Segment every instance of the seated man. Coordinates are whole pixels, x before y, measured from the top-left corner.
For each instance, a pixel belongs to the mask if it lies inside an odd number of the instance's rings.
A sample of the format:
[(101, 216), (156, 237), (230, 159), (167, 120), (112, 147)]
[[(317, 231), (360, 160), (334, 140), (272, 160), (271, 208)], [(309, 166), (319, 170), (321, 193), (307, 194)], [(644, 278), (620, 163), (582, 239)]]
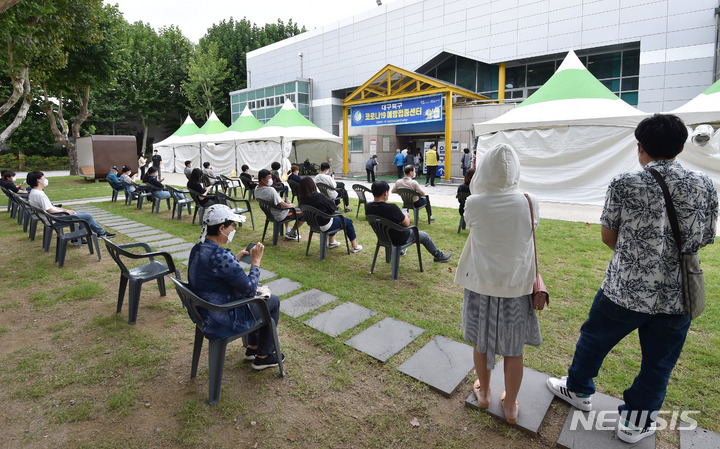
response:
[(117, 175), (118, 171), (118, 166), (113, 165), (110, 170), (106, 178), (108, 182), (114, 190), (118, 190), (119, 191), (125, 189), (122, 183), (119, 179)]
[(248, 183), (250, 190), (254, 190), (257, 186), (257, 182), (256, 184), (252, 179), (252, 174), (248, 173), (249, 169), (248, 165), (244, 164), (241, 168), (242, 173), (240, 175), (241, 178), (245, 178), (248, 182)]
[(11, 170), (3, 170), (0, 175), (2, 179), (0, 181), (0, 185), (13, 192), (25, 198), (27, 198), (28, 191), (21, 189), (22, 183), (18, 184), (14, 184), (16, 173)]
[(406, 165), (404, 168), (404, 177), (398, 180), (395, 184), (392, 190), (392, 193), (397, 193), (398, 189), (408, 189), (417, 192), (419, 196), (413, 196), (413, 204), (415, 208), (420, 208), (425, 207), (430, 217), (430, 222), (436, 221), (433, 217), (429, 198), (420, 186), (418, 182), (414, 180), (415, 174), (415, 170), (414, 165)]
[(137, 174), (132, 175), (131, 167), (125, 165), (122, 169), (122, 174), (121, 172), (120, 180), (126, 190), (128, 194), (132, 194), (136, 190), (136, 186), (135, 181), (137, 178)]
[(332, 190), (329, 193), (329, 198), (334, 200), (340, 195), (344, 204), (344, 212), (349, 212), (352, 210), (349, 206), (349, 200), (347, 192), (344, 187), (344, 182), (336, 183), (333, 176), (327, 174), (330, 168), (330, 164), (324, 161), (320, 166), (320, 172), (315, 176), (314, 181), (317, 184), (324, 184), (331, 187)]
[[(389, 220), (397, 224), (407, 227), (411, 224), (407, 212), (402, 212), (398, 206), (394, 204), (387, 203), (390, 188), (386, 181), (377, 181), (372, 184), (371, 188), (374, 198), (374, 202), (366, 203), (365, 210), (366, 215), (375, 215)], [(434, 262), (447, 262), (451, 257), (451, 252), (444, 253), (437, 248), (432, 240), (426, 232), (419, 231), (419, 241), (434, 258)], [(414, 242), (414, 233), (407, 231), (400, 232), (391, 230), (390, 235), (394, 245), (402, 245)]]
[(217, 178), (210, 163), (208, 162), (204, 162), (203, 165), (203, 174), (207, 176), (209, 180), (209, 185), (213, 185), (217, 182)]
[(184, 173), (187, 179), (189, 180), (192, 173), (191, 162), (190, 160), (186, 160), (184, 163), (185, 167), (184, 169)]
[(271, 165), (271, 173), (273, 180), (273, 187), (279, 194), (279, 195), (286, 200), (289, 192), (289, 187), (285, 185), (282, 181), (280, 171), (281, 166), (279, 162), (273, 162)]
[(31, 188), (28, 200), (31, 206), (36, 207), (52, 214), (59, 213), (65, 213), (75, 215), (81, 219), (87, 221), (92, 231), (100, 237), (113, 238), (115, 234), (106, 232), (94, 219), (90, 213), (86, 212), (75, 211), (54, 206), (44, 192), (44, 188), (48, 185), (48, 181), (42, 172), (37, 171), (33, 171), (27, 174), (27, 181)]
[[(260, 276), (259, 266), (264, 252), (263, 243), (257, 243), (249, 252), (244, 250), (234, 255), (231, 250), (222, 246), (231, 243), (236, 232), (237, 222), (245, 221), (245, 217), (234, 214), (228, 206), (217, 204), (208, 208), (203, 218), (201, 235), (198, 243), (192, 248), (188, 264), (188, 280), (192, 291), (206, 301), (219, 305), (241, 299), (255, 296)], [(260, 312), (254, 304), (227, 311), (215, 311), (199, 310), (203, 318), (202, 327), (207, 338), (211, 340), (222, 339), (244, 331), (255, 323), (255, 316), (259, 316)], [(252, 369), (261, 370), (279, 365), (271, 327), (265, 326), (248, 335), (248, 346), (243, 359), (253, 361)], [(279, 298), (273, 293), (266, 301), (271, 316), (277, 325), (279, 318)], [(249, 273), (245, 273), (239, 262), (244, 255), (249, 255), (251, 259)], [(285, 355), (279, 355), (283, 361)]]
[[(264, 169), (258, 173), (259, 184), (255, 191), (255, 198), (270, 202), (279, 207), (295, 207), (294, 204), (284, 202), (276, 190), (272, 187), (273, 181), (271, 171)], [(293, 212), (297, 215), (297, 222), (291, 229), (286, 222), (286, 231), (285, 238), (289, 240), (300, 240), (299, 227), (303, 224), (303, 220), (302, 212), (297, 209)], [(290, 211), (288, 210), (273, 210), (272, 212), (275, 219), (279, 221), (286, 219)]]

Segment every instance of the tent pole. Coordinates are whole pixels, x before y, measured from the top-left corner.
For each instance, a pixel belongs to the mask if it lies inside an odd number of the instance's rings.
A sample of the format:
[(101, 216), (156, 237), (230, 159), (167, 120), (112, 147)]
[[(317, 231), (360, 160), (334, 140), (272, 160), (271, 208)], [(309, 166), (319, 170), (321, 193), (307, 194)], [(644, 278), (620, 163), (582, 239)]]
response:
[(349, 170), (349, 164), (348, 131), (348, 106), (343, 106), (343, 132), (342, 136), (343, 142), (343, 174), (347, 175)]

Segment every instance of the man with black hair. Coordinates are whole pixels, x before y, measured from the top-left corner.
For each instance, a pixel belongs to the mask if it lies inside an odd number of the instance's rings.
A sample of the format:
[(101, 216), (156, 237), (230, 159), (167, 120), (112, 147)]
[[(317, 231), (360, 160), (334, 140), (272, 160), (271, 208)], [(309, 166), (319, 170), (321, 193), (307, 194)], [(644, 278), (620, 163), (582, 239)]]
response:
[(16, 174), (13, 170), (3, 170), (0, 175), (1, 179), (0, 181), (0, 185), (8, 190), (23, 196), (26, 198), (29, 191), (21, 189), (22, 183), (16, 184), (14, 183)]
[(685, 169), (674, 159), (682, 150), (688, 135), (685, 125), (677, 116), (657, 114), (640, 122), (635, 131), (639, 163), (645, 169), (616, 176), (609, 185), (601, 218), (601, 239), (614, 252), (602, 284), (594, 299), (586, 322), (582, 325), (573, 360), (566, 377), (548, 379), (547, 386), (557, 396), (581, 410), (592, 410), (592, 394), (596, 391), (593, 379), (597, 375), (605, 357), (628, 334), (637, 329), (641, 348), (640, 370), (633, 383), (623, 394), (624, 403), (618, 407), (621, 416), (616, 433), (623, 442), (635, 443), (656, 433), (655, 420), (665, 398), (669, 379), (682, 350), (691, 322), (685, 306), (678, 249), (668, 218), (663, 191), (649, 169), (657, 171), (667, 184), (677, 215), (683, 252), (697, 252), (701, 247), (714, 242), (718, 212), (717, 192), (710, 178), (704, 174)]
[(418, 195), (413, 197), (413, 206), (416, 208), (420, 208), (425, 207), (430, 218), (430, 222), (434, 222), (435, 219), (432, 215), (432, 209), (430, 203), (429, 195), (422, 189), (417, 181), (415, 181), (415, 169), (414, 165), (406, 165), (404, 168), (404, 172), (405, 176), (396, 182), (392, 189), (392, 193), (397, 193), (398, 189), (406, 189), (415, 191)]
[(330, 200), (334, 200), (339, 196), (341, 197), (344, 205), (344, 210), (346, 213), (351, 211), (349, 204), (349, 199), (348, 194), (344, 187), (344, 183), (335, 181), (333, 176), (329, 175), (328, 172), (330, 168), (330, 164), (326, 162), (322, 162), (320, 166), (320, 171), (314, 178), (314, 182), (317, 184), (324, 184), (330, 187), (329, 196)]
[(159, 154), (158, 150), (156, 149), (155, 148), (152, 158), (151, 157), (152, 165), (157, 169), (158, 173), (158, 178), (162, 183), (163, 179), (161, 178), (162, 162), (162, 158)]
[(91, 230), (101, 237), (113, 238), (116, 234), (106, 232), (94, 219), (90, 213), (86, 212), (72, 210), (54, 206), (45, 193), (44, 189), (49, 183), (43, 172), (37, 171), (28, 172), (27, 181), (31, 188), (28, 201), (32, 207), (36, 207), (50, 214), (61, 213), (65, 213), (75, 215), (79, 218), (87, 222), (90, 226)]
[[(366, 215), (375, 215), (389, 220), (397, 224), (407, 227), (410, 225), (410, 219), (408, 213), (403, 211), (395, 204), (387, 203), (390, 189), (389, 184), (385, 181), (380, 180), (375, 182), (370, 186), (374, 197), (374, 202), (366, 203), (365, 210)], [(437, 248), (433, 241), (427, 233), (423, 231), (419, 231), (419, 241), (434, 258), (434, 262), (446, 262), (451, 258), (452, 252), (444, 253)], [(402, 245), (414, 242), (414, 233), (407, 231), (398, 231), (390, 230), (390, 235), (391, 239), (395, 245)], [(400, 254), (404, 255), (405, 251)]]
[[(284, 202), (276, 190), (272, 187), (273, 183), (273, 177), (270, 171), (266, 169), (262, 169), (258, 174), (259, 185), (255, 190), (255, 198), (270, 202), (279, 207), (290, 207), (295, 208), (294, 204), (290, 203)], [(303, 223), (303, 216), (301, 210), (295, 209), (293, 213), (297, 216), (296, 224), (291, 229), (286, 222), (286, 232), (285, 239), (300, 241), (299, 228)], [(290, 212), (290, 210), (272, 210), (273, 215), (277, 221), (285, 220)]]
[(191, 162), (190, 160), (186, 160), (184, 163), (185, 168), (184, 169), (184, 173), (187, 179), (189, 180), (191, 176), (192, 172)]
[(202, 170), (204, 175), (207, 176), (209, 183), (208, 187), (214, 185), (217, 181), (217, 179), (212, 168), (210, 163), (206, 161), (206, 162), (203, 163), (203, 168)]

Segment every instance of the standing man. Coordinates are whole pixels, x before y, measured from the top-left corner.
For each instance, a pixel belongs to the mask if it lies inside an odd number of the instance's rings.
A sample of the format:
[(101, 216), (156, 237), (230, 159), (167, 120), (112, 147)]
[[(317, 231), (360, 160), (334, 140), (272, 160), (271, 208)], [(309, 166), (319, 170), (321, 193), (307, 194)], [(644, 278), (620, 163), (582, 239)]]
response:
[(718, 197), (713, 183), (705, 174), (684, 169), (674, 158), (682, 151), (688, 135), (686, 127), (677, 116), (657, 114), (642, 121), (635, 130), (639, 163), (646, 169), (616, 176), (610, 183), (601, 217), (601, 239), (614, 253), (605, 274), (605, 279), (595, 297), (586, 322), (582, 325), (573, 360), (566, 377), (548, 379), (547, 386), (557, 396), (581, 410), (588, 411), (592, 409), (591, 395), (595, 392), (594, 382), (605, 357), (625, 336), (637, 329), (641, 348), (640, 370), (633, 383), (623, 394), (624, 403), (619, 406), (620, 420), (616, 431), (619, 438), (627, 443), (635, 443), (656, 433), (655, 420), (665, 398), (668, 382), (682, 350), (691, 321), (685, 306), (678, 250), (668, 219), (662, 190), (648, 169), (656, 169), (668, 186), (678, 217), (683, 252), (695, 252), (714, 241), (718, 214)]
[(157, 149), (155, 149), (151, 161), (152, 159), (152, 166), (156, 168), (158, 172), (158, 178), (161, 183), (163, 180), (161, 177), (162, 158), (159, 154)]
[(469, 169), (473, 168), (473, 157), (470, 153), (470, 152), (469, 148), (465, 148), (461, 160), (461, 165), (463, 176), (464, 177)]
[(399, 179), (403, 177), (404, 156), (399, 149), (396, 150), (396, 155), (393, 162), (393, 165), (395, 165), (397, 169), (397, 178)]
[(434, 187), (435, 186), (434, 181), (435, 183), (436, 172), (438, 165), (438, 158), (435, 144), (433, 144), (426, 154), (425, 157), (427, 169), (426, 178), (426, 182), (425, 187), (429, 184)]
[(373, 182), (375, 182), (375, 168), (378, 164), (377, 161), (377, 155), (373, 154), (366, 164), (367, 181), (368, 183)]

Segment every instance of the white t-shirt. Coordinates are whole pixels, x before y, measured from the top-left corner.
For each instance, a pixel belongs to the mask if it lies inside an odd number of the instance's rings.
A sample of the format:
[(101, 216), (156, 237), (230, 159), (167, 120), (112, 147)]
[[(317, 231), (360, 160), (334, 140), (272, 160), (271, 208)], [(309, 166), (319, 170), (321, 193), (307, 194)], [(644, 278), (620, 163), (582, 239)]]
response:
[(49, 199), (43, 190), (35, 189), (31, 189), (29, 195), (28, 203), (33, 206), (46, 211), (54, 207)]
[[(316, 184), (321, 183), (329, 186), (333, 189), (337, 187), (335, 180), (329, 175), (320, 173), (315, 176), (314, 180)], [(339, 195), (335, 190), (329, 190), (329, 198), (334, 200)]]

